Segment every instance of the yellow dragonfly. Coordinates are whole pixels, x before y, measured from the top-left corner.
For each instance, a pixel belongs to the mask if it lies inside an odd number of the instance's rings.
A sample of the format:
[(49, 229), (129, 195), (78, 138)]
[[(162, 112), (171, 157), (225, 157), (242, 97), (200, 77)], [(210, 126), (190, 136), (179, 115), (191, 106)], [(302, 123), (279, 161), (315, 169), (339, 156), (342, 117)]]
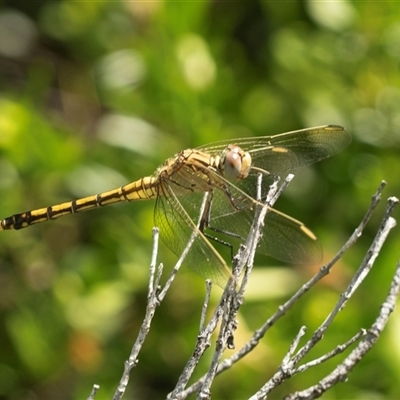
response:
[[(226, 233), (233, 240), (243, 241), (249, 232), (254, 216), (256, 201), (257, 174), (263, 173), (262, 202), (268, 190), (268, 182), (276, 175), (293, 171), (300, 167), (322, 160), (343, 150), (351, 142), (351, 136), (342, 126), (326, 125), (269, 136), (220, 141), (193, 149), (183, 150), (160, 166), (152, 176), (145, 177), (116, 189), (91, 196), (10, 216), (0, 221), (0, 230), (18, 229), (73, 213), (80, 212), (120, 202), (152, 199), (156, 200), (154, 215), (155, 225), (159, 227), (162, 240), (178, 256), (183, 252), (191, 237), (192, 244), (184, 262), (203, 277), (212, 279), (217, 285), (224, 286), (231, 273), (226, 263), (209, 240), (211, 231)], [(286, 262), (296, 263), (320, 261), (321, 251), (315, 235), (301, 222), (272, 208), (267, 214), (263, 236), (258, 251)], [(208, 194), (205, 207), (204, 194)]]

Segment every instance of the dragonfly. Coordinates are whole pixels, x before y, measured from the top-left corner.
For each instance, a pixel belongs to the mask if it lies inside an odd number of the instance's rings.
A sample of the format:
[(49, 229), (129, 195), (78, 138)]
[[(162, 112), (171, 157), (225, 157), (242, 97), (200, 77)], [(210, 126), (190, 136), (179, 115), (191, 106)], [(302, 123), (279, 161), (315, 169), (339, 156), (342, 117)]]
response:
[[(161, 239), (179, 258), (191, 238), (191, 246), (185, 258), (185, 263), (201, 276), (210, 279), (219, 286), (223, 286), (232, 274), (226, 262), (213, 245), (211, 231), (226, 233), (232, 241), (244, 241), (251, 227), (256, 205), (265, 200), (269, 180), (276, 176), (292, 172), (299, 168), (325, 159), (343, 150), (351, 142), (351, 136), (343, 127), (336, 125), (325, 125), (270, 136), (225, 140), (194, 148), (181, 151), (158, 167), (153, 175), (141, 178), (118, 188), (98, 194), (55, 205), (15, 214), (0, 221), (0, 230), (21, 229), (38, 223), (120, 202), (155, 199), (154, 222), (159, 227)], [(314, 234), (301, 222), (271, 207), (266, 217), (264, 232), (257, 251), (282, 261), (291, 263), (318, 262), (321, 257), (321, 247)], [(257, 176), (261, 173), (264, 178), (260, 198), (256, 196)]]

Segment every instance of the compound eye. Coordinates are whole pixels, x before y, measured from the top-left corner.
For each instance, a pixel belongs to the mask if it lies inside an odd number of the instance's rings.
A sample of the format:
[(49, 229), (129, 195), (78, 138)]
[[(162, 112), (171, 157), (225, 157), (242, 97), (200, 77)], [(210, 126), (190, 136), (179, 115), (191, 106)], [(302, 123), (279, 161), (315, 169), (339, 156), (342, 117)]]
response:
[(251, 167), (251, 157), (249, 153), (244, 151), (239, 147), (234, 145), (230, 145), (224, 150), (222, 157), (222, 162), (224, 174), (226, 178), (230, 180), (241, 179), (247, 177)]

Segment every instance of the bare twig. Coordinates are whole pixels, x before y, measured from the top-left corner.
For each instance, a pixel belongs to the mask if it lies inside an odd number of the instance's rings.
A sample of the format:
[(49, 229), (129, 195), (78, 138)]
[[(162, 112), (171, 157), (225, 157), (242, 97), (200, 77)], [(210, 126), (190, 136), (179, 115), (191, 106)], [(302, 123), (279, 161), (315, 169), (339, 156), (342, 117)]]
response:
[(206, 286), (206, 292), (204, 301), (203, 305), (202, 310), (200, 321), (200, 327), (199, 331), (201, 332), (204, 328), (204, 325), (206, 317), (208, 307), (211, 294), (212, 284), (211, 280), (207, 279), (205, 282)]
[(152, 234), (153, 240), (153, 247), (150, 265), (149, 274), (149, 281), (148, 294), (149, 296), (154, 292), (155, 278), (157, 259), (158, 250), (159, 236), (159, 229), (157, 228), (153, 228)]
[[(187, 397), (186, 386), (193, 373), (195, 367), (206, 350), (210, 346), (211, 336), (221, 321), (221, 325), (214, 353), (210, 367), (207, 374), (201, 381), (196, 389), (199, 393), (198, 398), (203, 399), (209, 397), (211, 384), (218, 372), (218, 368), (222, 355), (226, 348), (234, 348), (233, 336), (237, 327), (236, 316), (239, 308), (243, 301), (243, 296), (245, 288), (253, 263), (254, 256), (256, 249), (262, 230), (264, 218), (269, 208), (269, 204), (257, 208), (256, 217), (245, 245), (240, 248), (238, 255), (234, 258), (233, 276), (228, 282), (223, 293), (220, 301), (214, 313), (209, 322), (199, 334), (197, 343), (191, 357), (185, 367), (174, 390), (168, 395), (168, 399), (182, 399)], [(245, 265), (247, 266), (240, 290), (236, 291), (237, 283)], [(278, 190), (277, 181), (271, 188), (267, 199), (272, 199)], [(286, 182), (285, 188), (290, 181), (290, 177)]]
[(306, 363), (297, 368), (296, 369), (296, 373), (304, 372), (311, 367), (321, 364), (326, 361), (339, 354), (344, 352), (348, 348), (357, 341), (363, 336), (364, 336), (368, 333), (366, 331), (363, 327), (359, 332), (346, 342), (342, 344), (337, 346), (336, 348), (322, 356), (316, 359)]
[(339, 382), (344, 382), (347, 378), (348, 374), (368, 352), (377, 341), (385, 326), (391, 313), (393, 312), (400, 289), (400, 262), (398, 262), (395, 273), (390, 286), (389, 292), (384, 303), (382, 304), (380, 312), (375, 321), (369, 329), (366, 336), (344, 361), (337, 366), (334, 370), (317, 384), (301, 392), (294, 393), (286, 397), (285, 400), (308, 400), (318, 398), (329, 389)]
[(161, 291), (160, 290), (160, 281), (163, 268), (161, 264), (157, 270), (156, 266), (158, 249), (158, 242), (159, 230), (156, 228), (153, 229), (153, 249), (149, 277), (149, 287), (145, 317), (139, 331), (138, 336), (132, 349), (128, 360), (125, 362), (123, 374), (112, 400), (120, 400), (124, 394), (129, 381), (129, 377), (132, 369), (138, 364), (138, 355), (150, 330), (151, 323), (156, 309), (164, 298), (170, 287), (186, 256), (198, 234), (198, 231), (194, 231), (184, 251), (179, 259)]
[[(389, 198), (388, 205), (380, 227), (376, 236), (371, 246), (359, 268), (346, 289), (340, 297), (332, 311), (321, 325), (307, 342), (297, 353), (294, 357), (291, 357), (289, 361), (281, 365), (281, 367), (274, 375), (251, 399), (263, 399), (278, 385), (288, 378), (292, 376), (300, 370), (295, 367), (322, 338), (336, 316), (343, 308), (370, 271), (390, 231), (396, 224), (395, 220), (389, 216), (399, 201), (395, 198)], [(323, 391), (319, 388), (320, 395)], [(333, 355), (339, 354), (339, 350), (337, 353)], [(333, 356), (330, 354), (329, 357)]]
[(94, 400), (94, 399), (96, 395), (96, 394), (100, 388), (100, 386), (96, 384), (94, 384), (92, 388), (92, 390), (87, 400)]
[(138, 355), (150, 330), (151, 322), (154, 316), (156, 308), (159, 304), (157, 294), (162, 271), (162, 266), (158, 269), (157, 276), (155, 276), (156, 272), (156, 268), (158, 248), (158, 241), (159, 231), (155, 228), (153, 231), (153, 248), (149, 279), (149, 290), (147, 299), (148, 299), (145, 316), (142, 324), (140, 328), (138, 336), (133, 346), (129, 357), (127, 361), (125, 361), (123, 374), (116, 391), (113, 396), (113, 400), (120, 400), (125, 392), (128, 384), (131, 371), (138, 363)]
[[(278, 309), (276, 313), (269, 318), (254, 334), (250, 340), (236, 353), (219, 364), (215, 375), (219, 374), (228, 369), (256, 347), (260, 340), (274, 323), (280, 318), (314, 285), (328, 273), (336, 262), (341, 258), (345, 251), (357, 241), (381, 198), (382, 191), (385, 186), (385, 182), (382, 183), (372, 199), (371, 204), (360, 224), (346, 243), (339, 251), (332, 261), (323, 266), (316, 275), (300, 288), (298, 292)], [(364, 267), (360, 267), (361, 270), (370, 269), (382, 244), (393, 225), (393, 221), (389, 216), (396, 204), (397, 199), (391, 198), (380, 230), (371, 249), (370, 257), (366, 258), (366, 263), (363, 263)], [(361, 329), (356, 335), (345, 343), (336, 347), (333, 351), (320, 358), (295, 369), (289, 375), (300, 372), (310, 367), (314, 364), (320, 363), (338, 354), (348, 347), (361, 337), (364, 331)], [(320, 329), (314, 336), (312, 340), (306, 348), (303, 347), (303, 351), (297, 353), (295, 360), (297, 364), (304, 357), (303, 352), (309, 347), (311, 343), (315, 342), (327, 328), (331, 322), (329, 316)], [(207, 377), (203, 376), (180, 394), (179, 399), (183, 399), (198, 391)], [(362, 281), (357, 276), (349, 285), (351, 295), (355, 289)], [(347, 298), (344, 296), (340, 301), (336, 311), (333, 312), (332, 316), (337, 314), (344, 305), (343, 301)], [(275, 381), (275, 386), (271, 385), (271, 390), (278, 384)], [(253, 398), (263, 398), (261, 393), (259, 397)], [(293, 346), (290, 351), (293, 352)]]
[[(208, 322), (206, 318), (212, 285), (210, 281), (206, 281), (206, 294), (201, 314), (199, 334), (192, 354), (185, 366), (173, 391), (168, 395), (168, 399), (181, 400), (197, 392), (197, 399), (211, 399), (211, 385), (216, 376), (229, 368), (254, 349), (269, 329), (280, 318), (314, 285), (327, 274), (347, 249), (357, 241), (376, 206), (380, 200), (385, 183), (383, 182), (374, 196), (369, 209), (354, 233), (331, 261), (325, 265), (266, 321), (243, 347), (229, 358), (221, 361), (225, 350), (235, 348), (234, 335), (237, 328), (236, 318), (244, 296), (253, 265), (255, 252), (262, 233), (265, 215), (292, 178), (288, 177), (278, 189), (277, 180), (269, 192), (266, 204), (257, 208), (253, 225), (245, 244), (241, 246), (233, 261), (233, 274), (227, 283), (220, 300)], [(348, 373), (372, 347), (382, 331), (393, 308), (399, 291), (400, 279), (400, 261), (393, 279), (390, 291), (377, 319), (368, 331), (362, 328), (343, 344), (338, 345), (332, 350), (320, 357), (302, 365), (298, 365), (304, 357), (322, 338), (336, 316), (344, 307), (370, 271), (390, 230), (394, 227), (395, 221), (390, 215), (398, 202), (397, 198), (390, 198), (386, 212), (376, 237), (359, 268), (331, 312), (307, 342), (298, 351), (297, 349), (306, 332), (306, 327), (301, 327), (291, 344), (276, 373), (250, 399), (264, 399), (274, 389), (292, 376), (317, 366), (336, 356), (360, 341), (351, 354), (328, 375), (317, 384), (305, 390), (288, 395), (287, 400), (316, 398), (346, 377)], [(157, 266), (158, 229), (153, 231), (154, 241), (148, 288), (148, 302), (145, 316), (136, 341), (126, 362), (123, 374), (113, 399), (118, 400), (122, 398), (129, 381), (129, 375), (138, 362), (138, 355), (149, 332), (151, 323), (157, 307), (164, 298), (176, 275), (187, 253), (198, 236), (198, 232), (194, 231), (186, 248), (163, 288), (159, 288), (163, 265)], [(218, 336), (207, 374), (188, 387), (188, 383), (205, 351), (211, 347), (211, 337), (219, 326)], [(95, 384), (89, 399), (93, 400), (98, 389)]]
[(293, 360), (294, 365), (298, 363), (323, 336), (326, 331), (333, 321), (336, 316), (345, 306), (356, 290), (372, 268), (385, 240), (390, 231), (396, 224), (395, 220), (389, 216), (397, 202), (389, 201), (387, 209), (377, 234), (372, 244), (359, 268), (346, 289), (341, 295), (339, 300), (332, 311), (321, 325), (315, 332), (307, 344), (301, 349)]

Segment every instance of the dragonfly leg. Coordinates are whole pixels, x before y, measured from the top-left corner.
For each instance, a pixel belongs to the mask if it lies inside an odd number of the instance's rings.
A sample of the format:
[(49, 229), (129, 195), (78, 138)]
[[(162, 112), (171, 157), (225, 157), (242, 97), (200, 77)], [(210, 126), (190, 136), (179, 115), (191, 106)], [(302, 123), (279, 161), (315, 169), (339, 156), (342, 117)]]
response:
[(198, 227), (199, 229), (207, 238), (225, 246), (229, 247), (231, 252), (231, 259), (233, 259), (233, 245), (227, 241), (224, 240), (209, 234), (209, 233), (205, 232), (206, 229), (232, 237), (242, 240), (246, 240), (239, 235), (235, 233), (214, 227), (211, 224), (211, 215), (213, 195), (213, 191), (210, 191), (204, 205), (203, 211), (200, 217)]
[[(219, 233), (223, 234), (227, 236), (233, 237), (240, 240), (240, 241), (245, 242), (245, 238), (244, 238), (238, 234), (225, 230), (216, 228), (212, 226), (208, 226), (208, 229), (213, 231)], [(214, 240), (214, 241), (223, 245), (230, 248), (231, 252), (231, 258), (233, 261), (233, 245), (229, 242), (216, 237), (211, 235), (207, 233), (204, 233), (205, 236), (210, 239)]]
[(238, 234), (225, 230), (213, 227), (214, 226), (208, 226), (207, 228), (215, 232), (224, 234), (228, 236), (236, 238), (241, 240), (245, 240), (245, 238), (244, 238)]
[(233, 259), (233, 245), (230, 243), (221, 239), (211, 235), (203, 232), (204, 236), (205, 236), (209, 239), (214, 241), (215, 242), (225, 246), (229, 248), (230, 249), (231, 257), (232, 261)]

